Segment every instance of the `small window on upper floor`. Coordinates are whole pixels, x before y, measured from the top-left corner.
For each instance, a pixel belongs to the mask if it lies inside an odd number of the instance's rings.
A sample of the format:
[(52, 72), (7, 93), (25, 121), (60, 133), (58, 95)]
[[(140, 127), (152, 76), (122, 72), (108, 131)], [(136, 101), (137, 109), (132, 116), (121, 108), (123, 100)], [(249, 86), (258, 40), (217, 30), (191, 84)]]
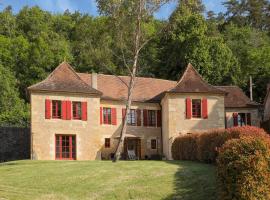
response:
[(59, 100), (52, 100), (52, 118), (59, 118), (60, 120), (61, 116), (61, 101)]
[(192, 117), (195, 118), (201, 118), (201, 100), (199, 99), (192, 99)]
[(81, 120), (82, 118), (82, 109), (81, 102), (72, 102), (73, 114), (73, 119), (76, 119)]

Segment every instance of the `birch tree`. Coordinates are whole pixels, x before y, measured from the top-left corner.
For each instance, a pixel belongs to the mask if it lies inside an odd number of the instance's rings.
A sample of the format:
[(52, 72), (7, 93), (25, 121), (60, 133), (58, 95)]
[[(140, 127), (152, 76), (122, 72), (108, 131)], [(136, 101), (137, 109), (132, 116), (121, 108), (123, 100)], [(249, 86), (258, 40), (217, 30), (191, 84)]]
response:
[(151, 33), (151, 31), (147, 31), (147, 22), (152, 18), (154, 14), (162, 5), (166, 4), (170, 0), (97, 0), (98, 7), (100, 14), (104, 15), (110, 18), (110, 23), (111, 27), (114, 31), (114, 38), (117, 42), (117, 47), (115, 47), (119, 50), (115, 52), (115, 56), (122, 60), (123, 65), (126, 69), (129, 74), (130, 79), (128, 84), (126, 85), (128, 89), (126, 104), (126, 114), (123, 120), (123, 123), (117, 147), (115, 152), (114, 161), (119, 160), (123, 149), (123, 144), (127, 129), (127, 119), (130, 112), (132, 101), (132, 96), (135, 84), (135, 81), (137, 74), (139, 66), (140, 53), (141, 51), (153, 37), (155, 33)]

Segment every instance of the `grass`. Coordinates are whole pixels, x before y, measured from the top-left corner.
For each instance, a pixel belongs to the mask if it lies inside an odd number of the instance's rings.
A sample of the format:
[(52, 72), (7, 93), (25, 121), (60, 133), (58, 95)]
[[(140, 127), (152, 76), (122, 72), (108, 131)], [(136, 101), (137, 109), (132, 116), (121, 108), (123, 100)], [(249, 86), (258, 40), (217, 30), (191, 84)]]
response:
[(77, 199), (96, 199), (100, 200), (105, 199), (160, 199), (169, 200), (173, 199), (186, 200), (212, 200), (216, 199), (215, 167), (213, 166), (194, 162), (182, 161), (122, 161), (115, 163), (108, 161), (29, 161), (21, 161), (9, 162), (0, 164), (0, 200), (13, 199), (27, 200), (32, 199), (60, 200)]

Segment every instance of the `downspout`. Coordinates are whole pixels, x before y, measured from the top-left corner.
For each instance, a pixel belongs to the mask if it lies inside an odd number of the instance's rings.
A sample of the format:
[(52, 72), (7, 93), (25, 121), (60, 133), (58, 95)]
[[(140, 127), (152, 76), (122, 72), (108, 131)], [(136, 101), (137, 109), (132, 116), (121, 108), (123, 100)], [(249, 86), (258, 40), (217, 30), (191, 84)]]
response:
[(162, 105), (160, 100), (159, 106), (160, 104), (161, 112), (161, 136), (160, 143), (161, 149), (160, 147), (161, 151), (161, 155), (163, 159), (163, 122), (162, 117), (163, 119)]

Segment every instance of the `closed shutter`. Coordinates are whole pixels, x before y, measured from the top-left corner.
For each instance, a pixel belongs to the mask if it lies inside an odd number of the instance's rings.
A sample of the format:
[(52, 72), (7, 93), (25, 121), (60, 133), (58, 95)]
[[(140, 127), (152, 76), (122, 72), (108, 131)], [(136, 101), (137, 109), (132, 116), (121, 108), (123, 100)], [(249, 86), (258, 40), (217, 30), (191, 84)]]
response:
[(122, 122), (124, 122), (125, 114), (126, 116), (126, 109), (124, 107), (122, 110)]
[(191, 110), (192, 104), (191, 106), (192, 102), (191, 104), (191, 100), (192, 99), (188, 98), (186, 100), (186, 119), (191, 119), (192, 109)]
[(233, 120), (235, 128), (237, 125), (238, 127), (238, 113), (233, 113)]
[(157, 110), (157, 127), (161, 127), (161, 110)]
[(136, 116), (137, 114), (136, 118), (137, 116), (136, 123), (137, 121), (137, 126), (141, 126), (141, 110), (139, 109), (136, 110)]
[(112, 125), (117, 125), (117, 117), (116, 108), (112, 108), (111, 110), (112, 114)]
[(247, 113), (247, 125), (251, 126), (251, 113)]
[(209, 118), (208, 117), (208, 103), (206, 98), (203, 98), (202, 101), (202, 117), (205, 119)]
[(103, 122), (103, 109), (104, 108), (100, 107), (100, 124), (104, 123)]
[(67, 106), (66, 108), (66, 101), (61, 101), (61, 119), (66, 120), (66, 115), (67, 117), (66, 112), (67, 114), (66, 110)]
[(71, 101), (66, 101), (66, 118), (67, 120), (71, 120)]
[(45, 119), (50, 119), (51, 117), (51, 100), (47, 99), (45, 101)]
[(148, 114), (146, 109), (144, 109), (143, 112), (143, 124), (144, 126), (148, 126)]
[(82, 119), (83, 121), (87, 121), (87, 102), (81, 102), (82, 108)]

